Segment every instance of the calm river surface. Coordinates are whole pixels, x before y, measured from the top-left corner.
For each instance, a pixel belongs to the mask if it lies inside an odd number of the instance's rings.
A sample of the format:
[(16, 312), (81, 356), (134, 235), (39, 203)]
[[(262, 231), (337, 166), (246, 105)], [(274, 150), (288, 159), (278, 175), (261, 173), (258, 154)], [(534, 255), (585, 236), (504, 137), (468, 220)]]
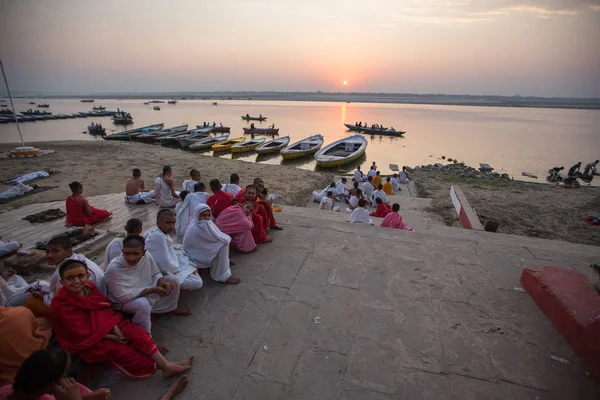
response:
[[(165, 127), (188, 123), (191, 128), (205, 121), (220, 123), (231, 127), (231, 137), (242, 136), (242, 127), (250, 126), (239, 117), (246, 114), (268, 116), (267, 121), (255, 125), (265, 127), (273, 123), (280, 129), (280, 136), (290, 135), (292, 142), (316, 133), (324, 134), (326, 144), (351, 134), (342, 123), (369, 122), (407, 131), (404, 137), (367, 136), (369, 143), (365, 157), (361, 162), (365, 168), (375, 160), (384, 174), (390, 172), (389, 164), (413, 166), (437, 162), (440, 156), (452, 157), (476, 167), (481, 163), (488, 163), (499, 172), (506, 172), (518, 179), (530, 180), (520, 175), (524, 171), (531, 172), (543, 180), (548, 169), (553, 166), (563, 166), (567, 169), (578, 160), (585, 164), (600, 157), (600, 111), (584, 110), (488, 107), (363, 103), (346, 103), (279, 101), (221, 100), (216, 107), (209, 100), (182, 100), (177, 105), (160, 104), (161, 110), (155, 111), (142, 100), (97, 100), (93, 103), (82, 103), (77, 99), (33, 99), (50, 104), (47, 110), (55, 113), (71, 113), (91, 110), (92, 106), (103, 105), (109, 110), (121, 109), (131, 113), (135, 121), (128, 129), (160, 122), (165, 123)], [(103, 140), (83, 132), (93, 119), (86, 118), (21, 123), (21, 128), (26, 142), (70, 140)], [(245, 161), (289, 165), (312, 170), (316, 168), (315, 160), (310, 158), (284, 163), (279, 155), (257, 156), (254, 152), (235, 157)], [(19, 141), (15, 124), (0, 124), (0, 143)], [(127, 129), (112, 123), (109, 116), (94, 119), (107, 128), (107, 132)], [(17, 112), (33, 107), (29, 103), (30, 99), (15, 99)], [(212, 152), (199, 153), (198, 157), (213, 156)], [(343, 171), (350, 171), (357, 163), (343, 167)], [(233, 154), (222, 154), (218, 157), (231, 158)]]

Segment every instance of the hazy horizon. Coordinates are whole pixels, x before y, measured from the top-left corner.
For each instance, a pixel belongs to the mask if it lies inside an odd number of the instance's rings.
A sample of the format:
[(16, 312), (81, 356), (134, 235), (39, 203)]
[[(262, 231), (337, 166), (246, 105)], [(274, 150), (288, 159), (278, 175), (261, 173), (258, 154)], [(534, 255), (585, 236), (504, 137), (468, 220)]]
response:
[[(224, 0), (214, 3), (180, 0), (172, 2), (131, 0), (126, 2), (107, 0), (100, 2), (61, 0), (49, 2), (30, 0), (3, 0), (0, 4), (0, 53), (13, 93), (36, 93), (42, 95), (244, 92), (305, 92), (446, 95), (600, 98), (600, 0), (362, 0), (328, 1)], [(7, 93), (1, 84), (0, 95)]]

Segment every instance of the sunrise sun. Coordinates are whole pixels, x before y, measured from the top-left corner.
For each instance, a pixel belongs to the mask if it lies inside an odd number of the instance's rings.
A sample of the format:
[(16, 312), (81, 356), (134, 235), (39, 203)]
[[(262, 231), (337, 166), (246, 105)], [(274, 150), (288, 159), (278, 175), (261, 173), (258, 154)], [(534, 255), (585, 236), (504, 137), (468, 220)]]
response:
[(343, 85), (347, 85), (348, 83), (345, 79), (343, 82)]

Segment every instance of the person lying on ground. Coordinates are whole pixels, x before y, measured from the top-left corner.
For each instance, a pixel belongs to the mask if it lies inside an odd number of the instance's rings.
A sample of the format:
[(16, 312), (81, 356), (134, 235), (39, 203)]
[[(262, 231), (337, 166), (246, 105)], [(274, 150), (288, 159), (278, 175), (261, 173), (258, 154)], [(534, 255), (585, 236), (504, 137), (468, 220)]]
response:
[(386, 217), (391, 211), (392, 213), (392, 208), (393, 207), (388, 204), (383, 202), (381, 198), (377, 197), (376, 199), (376, 203), (377, 207), (376, 211), (372, 213), (370, 213), (370, 217), (371, 216), (382, 218)]
[(210, 207), (213, 216), (216, 218), (219, 216), (222, 211), (229, 207), (233, 204), (233, 195), (229, 193), (222, 190), (222, 185), (218, 179), (211, 180), (209, 185), (211, 190), (213, 193), (207, 200), (206, 204)]
[(123, 240), (123, 250), (121, 255), (111, 261), (106, 270), (106, 280), (108, 291), (108, 297), (117, 309), (134, 315), (132, 321), (151, 333), (151, 313), (158, 314), (170, 313), (176, 315), (192, 315), (188, 309), (178, 308), (180, 289), (179, 279), (171, 275), (163, 276), (151, 255), (146, 252), (144, 239), (139, 236), (129, 236)]
[(201, 288), (203, 283), (197, 272), (197, 268), (181, 248), (176, 248), (170, 236), (175, 230), (176, 220), (175, 214), (170, 209), (161, 209), (157, 215), (157, 226), (144, 235), (146, 249), (151, 255), (159, 269), (164, 275), (170, 275), (176, 277), (182, 290), (196, 290)]
[(253, 226), (252, 217), (252, 211), (255, 206), (253, 202), (248, 201), (242, 204), (238, 203), (227, 208), (216, 219), (215, 224), (220, 231), (232, 238), (231, 245), (233, 249), (243, 253), (253, 252), (257, 250), (257, 246), (252, 233)]
[(52, 302), (52, 325), (59, 345), (72, 355), (78, 355), (88, 364), (110, 363), (125, 375), (136, 378), (145, 378), (153, 375), (159, 368), (165, 378), (190, 369), (194, 358), (176, 362), (168, 362), (160, 352), (158, 347), (146, 330), (125, 318), (122, 314), (113, 309), (111, 303), (88, 278), (87, 266), (82, 262), (75, 260), (68, 260), (61, 264), (59, 271), (63, 288), (57, 293)]
[(173, 208), (180, 200), (179, 196), (176, 192), (174, 188), (174, 183), (172, 179), (172, 170), (170, 166), (164, 166), (161, 176), (157, 177), (154, 183), (154, 192), (155, 198), (159, 206), (165, 208)]
[[(103, 260), (103, 264), (105, 268), (109, 265), (112, 260), (117, 257), (122, 253), (123, 246), (123, 242), (124, 238), (115, 238), (106, 247)], [(137, 218), (132, 218), (127, 221), (124, 228), (127, 236), (141, 236), (143, 229), (143, 224), (141, 220)]]
[(212, 221), (211, 211), (208, 205), (199, 204), (194, 212), (195, 218), (194, 223), (189, 225), (183, 239), (183, 249), (196, 267), (201, 269), (210, 268), (210, 273), (213, 280), (217, 282), (232, 284), (236, 284), (240, 282), (240, 278), (236, 276), (232, 276), (230, 268), (229, 245), (231, 241), (231, 237), (221, 231)]
[(141, 178), (142, 174), (140, 169), (136, 168), (133, 171), (133, 177), (127, 182), (126, 187), (126, 194), (125, 201), (130, 204), (147, 204), (155, 202), (154, 196), (154, 192), (150, 191), (145, 188), (145, 184), (143, 179)]
[(89, 205), (89, 201), (83, 196), (83, 185), (80, 183), (75, 181), (68, 185), (72, 191), (72, 195), (67, 197), (66, 202), (66, 217), (65, 224), (69, 226), (77, 226), (82, 227), (106, 221), (110, 218), (112, 213), (106, 210), (93, 207)]
[(177, 214), (177, 221), (176, 230), (178, 238), (182, 238), (189, 224), (193, 223), (194, 219), (194, 209), (200, 204), (206, 204), (210, 195), (205, 190), (205, 186), (203, 182), (199, 182), (194, 185), (194, 192), (189, 194), (185, 199), (181, 208)]
[(190, 172), (190, 179), (186, 180), (182, 183), (182, 191), (186, 190), (190, 193), (194, 192), (194, 185), (201, 181), (201, 175), (199, 171), (193, 168)]
[(328, 192), (331, 191), (333, 192), (337, 190), (336, 189), (335, 183), (331, 182), (333, 183), (330, 184), (321, 191), (313, 191), (312, 196), (313, 194), (313, 201), (316, 203), (320, 203), (323, 198), (326, 197)]
[(9, 308), (0, 306), (0, 337), (3, 337), (0, 341), (0, 386), (13, 383), (18, 370), (24, 361), (36, 351), (41, 350), (46, 348), (50, 340), (52, 333), (45, 319), (36, 319), (32, 312), (26, 307), (13, 307)]
[(110, 389), (104, 388), (93, 391), (78, 383), (72, 378), (65, 377), (71, 363), (71, 357), (65, 350), (59, 349), (37, 350), (22, 363), (12, 385), (6, 385), (0, 388), (0, 400), (32, 400), (36, 399), (43, 400), (108, 400), (110, 396)]

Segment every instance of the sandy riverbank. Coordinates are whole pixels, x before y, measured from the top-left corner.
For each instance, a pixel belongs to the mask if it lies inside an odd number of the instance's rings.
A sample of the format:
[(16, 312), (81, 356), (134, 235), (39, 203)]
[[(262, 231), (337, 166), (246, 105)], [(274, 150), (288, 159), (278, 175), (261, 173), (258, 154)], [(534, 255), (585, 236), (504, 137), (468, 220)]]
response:
[[(182, 181), (189, 178), (189, 171), (194, 167), (202, 173), (202, 180), (207, 186), (211, 179), (216, 178), (228, 183), (230, 174), (235, 173), (240, 174), (242, 186), (250, 184), (255, 177), (262, 177), (271, 193), (277, 194), (276, 204), (305, 206), (310, 200), (310, 195), (314, 189), (323, 187), (333, 179), (333, 174), (314, 172), (287, 166), (268, 165), (213, 157), (204, 153), (196, 153), (158, 146), (132, 142), (102, 141), (65, 141), (49, 143), (36, 143), (36, 147), (43, 149), (56, 149), (57, 153), (46, 156), (23, 159), (0, 159), (1, 172), (0, 179), (4, 180), (30, 172), (48, 168), (59, 172), (49, 178), (34, 182), (41, 186), (58, 186), (57, 188), (36, 194), (0, 206), (4, 210), (22, 205), (61, 200), (65, 199), (69, 192), (68, 183), (77, 180), (84, 184), (84, 195), (89, 196), (124, 192), (126, 182), (131, 176), (132, 168), (140, 168), (147, 187), (152, 188), (154, 179), (160, 174), (164, 165), (171, 165), (173, 169), (173, 178), (179, 189)], [(12, 149), (15, 145), (0, 145), (0, 153)], [(1, 190), (6, 190), (9, 186), (1, 186)]]
[(419, 191), (419, 196), (433, 199), (432, 211), (442, 216), (446, 224), (460, 226), (449, 196), (450, 184), (459, 184), (483, 224), (490, 219), (499, 223), (498, 232), (540, 238), (562, 240), (569, 242), (600, 246), (600, 227), (591, 226), (582, 221), (582, 216), (600, 212), (600, 188), (584, 186), (578, 189), (563, 189), (550, 184), (532, 183), (503, 179), (487, 179), (467, 178), (455, 173), (445, 173), (439, 170), (429, 171), (418, 169), (411, 175)]

